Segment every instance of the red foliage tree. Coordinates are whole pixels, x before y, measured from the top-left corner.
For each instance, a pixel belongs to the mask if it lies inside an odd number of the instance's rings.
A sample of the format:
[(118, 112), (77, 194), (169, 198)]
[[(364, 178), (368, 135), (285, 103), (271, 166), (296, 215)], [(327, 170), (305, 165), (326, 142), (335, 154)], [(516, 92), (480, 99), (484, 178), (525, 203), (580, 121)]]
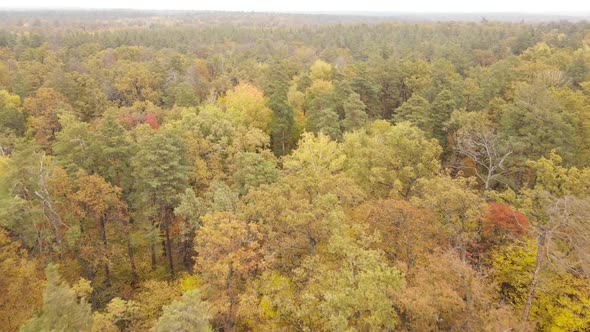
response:
[(472, 263), (476, 264), (480, 264), (483, 257), (491, 250), (499, 245), (521, 237), (527, 233), (530, 224), (526, 216), (503, 203), (489, 202), (485, 209), (481, 220), (480, 235), (479, 241), (470, 241), (468, 244), (468, 251), (467, 255)]
[(150, 125), (152, 129), (159, 129), (160, 126), (157, 119), (152, 113), (149, 113), (144, 116), (144, 123), (146, 123)]
[(508, 236), (516, 237), (520, 237), (527, 232), (530, 224), (526, 216), (505, 204), (494, 202), (490, 202), (485, 210), (482, 222), (482, 236), (489, 238), (504, 238)]

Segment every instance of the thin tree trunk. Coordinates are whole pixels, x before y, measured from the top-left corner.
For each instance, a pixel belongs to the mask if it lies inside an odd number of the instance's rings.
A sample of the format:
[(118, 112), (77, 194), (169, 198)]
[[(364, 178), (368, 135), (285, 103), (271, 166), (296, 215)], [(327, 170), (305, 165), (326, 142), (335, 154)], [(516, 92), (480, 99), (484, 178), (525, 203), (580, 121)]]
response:
[(233, 262), (230, 262), (228, 266), (228, 274), (226, 282), (226, 287), (228, 290), (229, 294), (229, 305), (228, 310), (226, 314), (226, 327), (225, 331), (227, 332), (231, 332), (233, 328), (233, 313), (232, 313), (235, 301), (232, 287), (233, 269)]
[[(94, 278), (94, 273), (89, 266), (88, 262), (80, 255), (78, 255), (78, 260), (81, 266), (86, 279), (89, 280), (93, 280)], [(84, 236), (85, 232), (82, 222), (83, 221), (80, 221), (79, 228), (80, 232), (80, 236), (81, 238)]]
[(152, 230), (152, 236), (151, 234), (150, 239), (151, 263), (151, 270), (154, 271), (156, 270), (156, 254), (155, 237), (154, 232), (155, 234), (155, 229)]
[[(99, 222), (101, 230), (101, 236), (103, 244), (103, 248), (105, 251), (105, 255), (107, 254), (108, 250), (108, 244), (106, 230), (105, 220), (104, 216), (101, 216)], [(106, 261), (104, 265), (105, 275), (105, 284), (107, 287), (111, 285), (110, 275), (110, 271), (108, 263), (108, 261)]]
[(309, 245), (308, 250), (309, 256), (313, 256), (314, 255), (314, 251), (316, 243), (315, 239), (310, 235), (308, 233), (308, 241)]
[(48, 191), (43, 187), (45, 197), (36, 191), (34, 192), (40, 200), (43, 206), (43, 212), (46, 218), (50, 223), (52, 227), (54, 235), (55, 240), (59, 248), (59, 252), (60, 258), (63, 253), (63, 246), (61, 236), (59, 229), (59, 224), (61, 224), (61, 220), (59, 216), (55, 210), (51, 201), (49, 197)]
[(458, 236), (458, 242), (460, 258), (462, 263), (466, 263), (466, 246), (463, 234), (464, 234), (465, 230), (465, 221), (466, 217), (462, 215), (461, 216), (461, 228), (459, 229)]
[(138, 280), (138, 276), (134, 258), (134, 255), (131, 241), (131, 237), (129, 229), (129, 225), (126, 221), (125, 224), (125, 231), (127, 239), (128, 254), (130, 262), (130, 265), (132, 273), (132, 278), (131, 285), (134, 286), (136, 285)]
[(285, 129), (282, 129), (282, 155), (285, 155)]
[(165, 231), (166, 235), (166, 241), (168, 258), (171, 277), (172, 278), (174, 278), (175, 273), (174, 269), (172, 253), (171, 246), (171, 241), (170, 236), (169, 225), (170, 224), (166, 223)]
[(538, 238), (537, 252), (535, 265), (535, 269), (533, 273), (533, 277), (530, 285), (526, 301), (523, 310), (521, 321), (524, 329), (526, 323), (528, 319), (532, 305), (532, 302), (534, 298), (536, 288), (539, 278), (543, 263), (543, 253), (545, 245), (546, 237), (545, 231), (542, 231)]
[(189, 255), (191, 248), (191, 241), (187, 239), (184, 239), (182, 247), (183, 249), (183, 263), (185, 267), (186, 270), (190, 270), (191, 266), (191, 262), (190, 253)]
[(39, 171), (41, 175), (38, 182), (39, 187), (43, 194), (42, 196), (38, 191), (34, 191), (35, 195), (40, 199), (42, 204), (42, 205), (47, 208), (43, 208), (43, 212), (49, 221), (52, 226), (54, 232), (54, 236), (59, 248), (59, 254), (61, 258), (63, 251), (63, 247), (62, 240), (59, 228), (62, 223), (61, 219), (59, 215), (56, 211), (51, 200), (47, 187), (45, 179), (47, 175), (44, 171), (45, 167), (43, 159), (41, 159), (39, 167)]

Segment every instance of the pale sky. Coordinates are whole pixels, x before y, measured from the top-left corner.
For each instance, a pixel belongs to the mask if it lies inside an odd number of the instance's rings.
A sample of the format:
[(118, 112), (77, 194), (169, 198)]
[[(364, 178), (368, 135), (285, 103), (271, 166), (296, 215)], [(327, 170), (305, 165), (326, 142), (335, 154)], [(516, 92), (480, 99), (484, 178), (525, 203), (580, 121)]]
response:
[(323, 0), (296, 0), (292, 1), (270, 0), (0, 0), (0, 8), (116, 8), (149, 9), (211, 10), (238, 11), (289, 12), (306, 12), (331, 11), (344, 12), (348, 11), (377, 12), (455, 12), (461, 13), (476, 12), (512, 12), (535, 13), (554, 13), (573, 14), (590, 13), (590, 0), (442, 0)]

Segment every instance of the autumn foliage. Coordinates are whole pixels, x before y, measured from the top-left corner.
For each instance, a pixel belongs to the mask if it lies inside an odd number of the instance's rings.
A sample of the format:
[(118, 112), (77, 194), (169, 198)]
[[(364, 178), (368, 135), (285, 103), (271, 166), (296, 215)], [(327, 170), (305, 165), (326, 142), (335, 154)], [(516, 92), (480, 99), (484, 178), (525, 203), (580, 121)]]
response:
[(508, 236), (519, 238), (527, 234), (530, 224), (526, 216), (507, 205), (502, 203), (493, 202), (489, 202), (485, 208), (482, 220), (482, 236), (489, 238), (502, 238)]
[(472, 22), (392, 22), (390, 17), (208, 12), (106, 11), (0, 11), (0, 331), (128, 332), (135, 331), (317, 331), (590, 331), (590, 25), (586, 22), (500, 22), (477, 18)]

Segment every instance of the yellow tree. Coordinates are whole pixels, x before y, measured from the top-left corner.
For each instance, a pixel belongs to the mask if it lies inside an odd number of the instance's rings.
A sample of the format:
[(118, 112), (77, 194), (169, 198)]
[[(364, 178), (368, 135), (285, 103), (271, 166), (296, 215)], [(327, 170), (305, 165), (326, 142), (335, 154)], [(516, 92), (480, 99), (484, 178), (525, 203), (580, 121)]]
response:
[(498, 303), (493, 287), (477, 274), (468, 264), (464, 262), (453, 252), (435, 253), (427, 256), (425, 262), (414, 269), (407, 275), (408, 285), (398, 293), (397, 305), (401, 319), (401, 331), (407, 331), (510, 331), (518, 325), (518, 320), (508, 308)]
[(246, 210), (247, 215), (264, 224), (268, 227), (268, 245), (270, 250), (276, 253), (273, 263), (278, 268), (288, 269), (296, 265), (304, 256), (314, 256), (318, 246), (322, 246), (329, 239), (332, 228), (344, 218), (338, 195), (338, 193), (345, 193), (349, 187), (356, 188), (351, 181), (340, 180), (332, 176), (317, 183), (311, 182), (309, 178), (299, 178), (295, 176), (289, 176), (278, 182), (269, 186), (263, 186), (259, 189), (250, 192), (246, 198), (247, 205)]
[(255, 86), (249, 83), (243, 82), (227, 92), (226, 96), (221, 99), (222, 104), (225, 106), (231, 121), (239, 125), (257, 128), (269, 134), (273, 111), (266, 105), (266, 99), (263, 93)]
[[(580, 287), (589, 276), (590, 260), (587, 249), (589, 245), (590, 231), (587, 221), (590, 216), (590, 169), (567, 168), (563, 165), (561, 157), (552, 151), (547, 158), (541, 158), (535, 161), (527, 161), (528, 175), (525, 187), (517, 194), (511, 191), (496, 195), (500, 199), (512, 204), (526, 215), (530, 223), (528, 230), (528, 240), (524, 244), (517, 242), (497, 249), (492, 256), (492, 265), (494, 269), (494, 279), (502, 285), (501, 290), (503, 297), (522, 312), (521, 321), (523, 326), (529, 325), (531, 320), (539, 320), (538, 327), (567, 330), (585, 330), (589, 324), (583, 315), (577, 314), (587, 309), (589, 295), (584, 287)], [(568, 301), (562, 297), (567, 294)]]
[(419, 185), (418, 196), (413, 199), (417, 205), (433, 212), (441, 225), (446, 231), (450, 243), (457, 251), (462, 261), (465, 262), (467, 258), (467, 247), (468, 243), (476, 238), (482, 209), (484, 205), (484, 200), (475, 188), (475, 181), (471, 178), (460, 178), (454, 179), (448, 176), (441, 176), (430, 179), (424, 179), (419, 181)]
[(140, 285), (134, 297), (135, 307), (133, 310), (133, 317), (130, 330), (135, 331), (147, 331), (155, 325), (158, 319), (162, 314), (164, 307), (180, 297), (181, 291), (177, 284), (166, 281), (160, 281), (151, 279), (144, 282)]
[(128, 106), (131, 105), (136, 101), (148, 101), (157, 104), (161, 96), (161, 87), (163, 80), (159, 72), (155, 72), (144, 63), (127, 62), (118, 67), (117, 76), (113, 82), (113, 86), (119, 95), (119, 99)]
[(21, 100), (19, 96), (18, 95), (14, 95), (5, 90), (0, 90), (0, 108), (19, 108), (21, 104)]
[(383, 251), (388, 259), (392, 262), (398, 262), (403, 264), (407, 270), (424, 261), (425, 256), (432, 252), (442, 244), (440, 227), (436, 222), (436, 218), (430, 209), (416, 207), (405, 200), (386, 200), (370, 201), (355, 208), (352, 217), (366, 225), (373, 234), (381, 236), (381, 240), (374, 243), (375, 247)]
[(50, 88), (40, 88), (33, 97), (29, 97), (24, 100), (23, 107), (25, 112), (30, 118), (30, 130), (37, 143), (46, 149), (50, 149), (51, 145), (54, 141), (57, 133), (61, 128), (59, 121), (58, 115), (63, 112), (67, 112), (71, 110), (71, 106), (65, 102), (65, 97), (60, 93)]
[(551, 262), (553, 266), (564, 267), (568, 270), (580, 271), (588, 276), (590, 272), (590, 256), (586, 253), (589, 245), (590, 231), (587, 221), (590, 216), (590, 169), (567, 168), (563, 166), (561, 157), (552, 151), (549, 158), (541, 158), (536, 161), (528, 161), (527, 166), (533, 171), (534, 177), (530, 187), (521, 191), (520, 195), (515, 198), (517, 206), (525, 212), (531, 222), (532, 235), (536, 240), (536, 252), (535, 263), (523, 308), (522, 320), (523, 324), (528, 320), (541, 276)]
[(93, 315), (93, 321), (92, 332), (116, 332), (121, 331), (121, 327), (128, 328), (130, 322), (136, 314), (138, 309), (136, 302), (131, 300), (127, 301), (117, 297), (111, 300), (107, 305), (103, 312), (95, 311)]
[(314, 62), (310, 68), (310, 78), (313, 80), (330, 80), (333, 67), (329, 64), (319, 59)]
[[(121, 198), (121, 189), (110, 184), (97, 174), (89, 175), (82, 171), (77, 172), (76, 190), (68, 196), (72, 203), (72, 212), (80, 221), (81, 245), (82, 251), (80, 254), (89, 263), (98, 265), (100, 262), (104, 266), (105, 280), (106, 286), (110, 285), (110, 262), (111, 250), (108, 240), (107, 223), (111, 223), (115, 221), (122, 221), (126, 224), (125, 215), (126, 205)], [(100, 245), (94, 245), (97, 234), (100, 239)], [(134, 265), (132, 255), (131, 258), (133, 267)], [(133, 271), (134, 275), (135, 280), (135, 271)]]
[(298, 264), (304, 256), (314, 256), (317, 247), (325, 246), (335, 226), (343, 221), (345, 209), (350, 208), (364, 199), (364, 194), (354, 182), (342, 174), (343, 163), (346, 157), (340, 150), (337, 143), (322, 135), (306, 134), (293, 154), (285, 158), (284, 163), (286, 174), (277, 182), (251, 191), (244, 199), (245, 206), (243, 210), (247, 217), (264, 225), (268, 234), (268, 245), (270, 250), (276, 253), (273, 263), (278, 268), (287, 270)]
[(19, 247), (18, 243), (12, 241), (4, 230), (0, 228), (0, 276), (0, 289), (2, 289), (2, 295), (0, 298), (0, 325), (4, 331), (16, 331), (20, 325), (26, 321), (35, 311), (41, 305), (41, 293), (42, 281), (36, 270), (35, 263), (26, 258), (26, 252)]
[(263, 274), (258, 282), (256, 291), (259, 295), (258, 315), (264, 319), (257, 328), (272, 330), (301, 330), (341, 331), (358, 330), (364, 331), (391, 330), (398, 328), (399, 318), (394, 308), (395, 294), (404, 284), (401, 273), (387, 264), (382, 254), (377, 250), (367, 249), (365, 246), (376, 239), (364, 233), (361, 227), (342, 224), (335, 227), (332, 237), (318, 248), (318, 252), (313, 256), (305, 257), (298, 266), (290, 271), (270, 270)]
[(390, 196), (407, 197), (415, 190), (418, 179), (433, 177), (439, 168), (439, 156), (442, 150), (434, 139), (428, 140), (420, 130), (406, 122), (393, 126), (385, 121), (374, 121), (366, 131), (360, 131), (344, 134), (343, 150), (347, 156), (345, 164), (346, 173), (368, 192), (373, 196), (382, 198)]
[(203, 224), (196, 233), (196, 250), (198, 254), (196, 259), (195, 270), (200, 276), (203, 283), (203, 292), (210, 305), (214, 317), (224, 331), (231, 331), (236, 326), (236, 316), (240, 303), (240, 295), (244, 292), (246, 280), (265, 264), (262, 258), (263, 253), (261, 247), (262, 234), (257, 224), (243, 220), (229, 212), (219, 212), (202, 218)]

